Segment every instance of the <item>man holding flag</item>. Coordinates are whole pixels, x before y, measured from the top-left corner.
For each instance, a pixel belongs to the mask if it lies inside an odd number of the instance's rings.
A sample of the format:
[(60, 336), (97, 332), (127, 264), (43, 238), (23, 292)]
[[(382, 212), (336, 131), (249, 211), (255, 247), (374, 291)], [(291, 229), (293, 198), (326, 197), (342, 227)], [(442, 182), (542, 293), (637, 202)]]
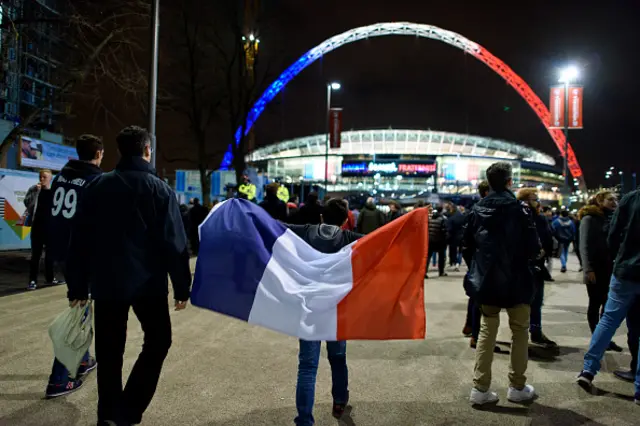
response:
[[(318, 225), (291, 225), (290, 229), (312, 247), (322, 253), (336, 253), (364, 235), (340, 229), (348, 221), (348, 209), (345, 201), (333, 198), (326, 202), (321, 216), (322, 224)], [(314, 424), (314, 419), (312, 414), (314, 402), (316, 378), (322, 341), (312, 341), (300, 339), (298, 375), (296, 394), (296, 405), (299, 414), (294, 423), (299, 426), (310, 426)], [(332, 372), (333, 417), (340, 418), (343, 414), (349, 398), (348, 385), (348, 370), (346, 360), (346, 341), (326, 341), (327, 353)]]
[(363, 237), (339, 228), (347, 220), (347, 206), (342, 200), (329, 200), (323, 209), (320, 224), (289, 227), (271, 217), (261, 208), (243, 199), (231, 199), (217, 205), (200, 228), (201, 251), (197, 261), (191, 300), (194, 305), (217, 312), (300, 339), (299, 368), (296, 401), (298, 415), (295, 420), (297, 425), (312, 425), (315, 384), (321, 341), (327, 341), (333, 379), (334, 416), (341, 417), (349, 399), (346, 357), (346, 340), (361, 340), (424, 339), (426, 331), (424, 301), (424, 275), (427, 256), (428, 214), (427, 209), (418, 209)]

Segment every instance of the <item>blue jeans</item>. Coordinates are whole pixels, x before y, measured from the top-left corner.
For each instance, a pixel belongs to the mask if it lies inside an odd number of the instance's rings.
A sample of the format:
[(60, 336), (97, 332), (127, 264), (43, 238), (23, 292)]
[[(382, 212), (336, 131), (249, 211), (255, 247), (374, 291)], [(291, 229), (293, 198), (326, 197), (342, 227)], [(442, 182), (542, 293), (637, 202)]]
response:
[[(49, 380), (49, 385), (66, 385), (69, 380), (69, 373), (65, 366), (59, 361), (55, 357), (53, 364), (51, 374)], [(82, 359), (82, 363), (88, 361), (90, 355), (88, 350)]]
[[(322, 341), (312, 341), (300, 340), (298, 376), (296, 395), (296, 404), (298, 415), (295, 420), (295, 424), (299, 426), (310, 426), (314, 424), (313, 412), (316, 378)], [(348, 387), (348, 372), (346, 360), (346, 341), (326, 341), (328, 357), (332, 373), (332, 393), (334, 404), (346, 404), (349, 398)]]
[[(640, 296), (640, 283), (635, 282), (618, 280), (615, 276), (611, 277), (609, 294), (604, 313), (595, 330), (592, 337), (589, 349), (584, 358), (584, 366), (583, 370), (595, 376), (601, 368), (601, 360), (615, 333), (623, 321), (626, 317), (629, 310), (634, 303), (637, 297)], [(640, 399), (640, 368), (636, 368), (635, 393), (636, 399)], [(628, 324), (634, 328), (639, 325), (630, 323)], [(637, 335), (638, 331), (634, 329), (632, 332)]]
[(432, 265), (435, 267), (437, 264), (437, 252), (434, 252), (432, 255)]
[(561, 266), (566, 269), (568, 256), (569, 246), (570, 243), (559, 243), (560, 256)]
[(536, 278), (534, 298), (531, 305), (530, 320), (530, 332), (541, 331), (542, 327), (541, 321), (542, 319), (542, 310), (544, 295), (544, 280)]

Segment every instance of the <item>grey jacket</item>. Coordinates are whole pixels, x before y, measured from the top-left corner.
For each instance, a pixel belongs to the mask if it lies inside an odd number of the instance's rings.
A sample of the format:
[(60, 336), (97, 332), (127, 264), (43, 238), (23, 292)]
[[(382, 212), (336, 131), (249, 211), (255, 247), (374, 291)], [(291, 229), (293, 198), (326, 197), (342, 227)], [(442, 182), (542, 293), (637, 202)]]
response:
[(587, 205), (581, 209), (579, 214), (581, 218), (579, 243), (579, 247), (585, 275), (590, 272), (596, 273), (596, 283), (599, 285), (608, 285), (610, 276), (612, 269), (613, 262), (607, 242), (607, 221), (604, 213), (600, 207), (591, 205)]

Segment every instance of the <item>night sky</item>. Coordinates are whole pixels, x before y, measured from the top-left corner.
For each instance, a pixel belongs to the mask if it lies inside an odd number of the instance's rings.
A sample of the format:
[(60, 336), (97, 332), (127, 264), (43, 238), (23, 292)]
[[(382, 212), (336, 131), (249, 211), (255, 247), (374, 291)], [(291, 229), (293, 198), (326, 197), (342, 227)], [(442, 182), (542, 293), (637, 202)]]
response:
[[(640, 22), (640, 3), (629, 1), (588, 2), (568, 1), (506, 2), (399, 0), (326, 0), (320, 1), (276, 0), (270, 5), (278, 10), (277, 17), (261, 34), (262, 48), (278, 60), (271, 63), (274, 76), (308, 50), (326, 39), (355, 27), (381, 22), (406, 21), (433, 25), (456, 32), (483, 46), (505, 62), (526, 81), (544, 102), (548, 103), (549, 85), (557, 83), (558, 68), (567, 63), (577, 64), (583, 74), (579, 83), (585, 85), (584, 129), (570, 132), (570, 138), (590, 187), (603, 183), (605, 170), (613, 165), (627, 172), (640, 171), (640, 150), (636, 142), (639, 126), (636, 114), (639, 105), (640, 39), (636, 25)], [(338, 80), (344, 88), (334, 96), (334, 106), (344, 107), (344, 129), (393, 128), (435, 129), (500, 138), (539, 149), (558, 157), (554, 143), (535, 114), (513, 89), (481, 62), (457, 49), (437, 41), (412, 37), (387, 36), (354, 43), (338, 49), (302, 72), (268, 108), (259, 121), (257, 129), (258, 143), (262, 145), (289, 138), (324, 132), (325, 82)]]

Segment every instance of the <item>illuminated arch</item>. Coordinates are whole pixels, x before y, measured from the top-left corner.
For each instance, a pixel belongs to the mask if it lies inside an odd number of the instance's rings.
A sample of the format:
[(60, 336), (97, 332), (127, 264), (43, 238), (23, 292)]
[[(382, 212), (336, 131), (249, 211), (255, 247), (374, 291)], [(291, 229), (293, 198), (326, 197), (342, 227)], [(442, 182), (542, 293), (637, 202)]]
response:
[[(324, 55), (346, 44), (373, 37), (392, 35), (414, 36), (438, 40), (460, 49), (483, 62), (504, 79), (510, 86), (516, 90), (535, 112), (553, 139), (560, 153), (564, 156), (565, 137), (562, 131), (548, 128), (550, 113), (546, 106), (523, 79), (516, 74), (510, 67), (483, 47), (459, 34), (430, 25), (405, 22), (381, 23), (353, 29), (328, 39), (305, 54), (281, 74), (279, 78), (268, 87), (249, 112), (245, 132), (248, 133), (267, 105), (289, 82), (303, 70)], [(583, 174), (572, 147), (569, 146), (568, 164), (571, 173), (579, 182), (582, 189), (586, 189)], [(232, 151), (230, 146), (223, 159), (221, 168), (230, 168), (232, 163)], [(236, 144), (240, 140), (241, 128), (235, 134)]]

